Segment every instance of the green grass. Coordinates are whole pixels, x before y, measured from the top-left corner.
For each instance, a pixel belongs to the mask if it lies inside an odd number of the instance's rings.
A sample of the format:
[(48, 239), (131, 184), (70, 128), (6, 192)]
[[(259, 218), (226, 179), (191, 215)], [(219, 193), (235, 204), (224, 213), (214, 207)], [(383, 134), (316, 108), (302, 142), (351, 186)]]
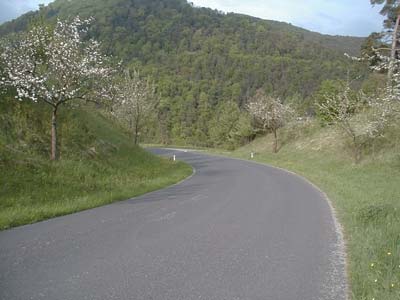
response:
[(284, 145), (278, 154), (271, 153), (271, 142), (270, 137), (259, 138), (254, 142), (233, 152), (216, 151), (222, 154), (250, 160), (250, 152), (256, 152), (254, 160), (293, 171), (307, 178), (327, 193), (337, 211), (339, 219), (345, 229), (349, 266), (348, 270), (351, 288), (351, 298), (355, 300), (391, 300), (400, 299), (400, 175), (399, 134), (396, 130), (386, 133), (391, 142), (378, 141), (367, 150), (362, 163), (358, 165), (353, 164), (346, 144), (337, 132), (329, 128), (322, 129), (314, 124), (303, 128), (292, 129), (281, 132)]
[[(129, 198), (167, 186), (184, 179), (192, 173), (191, 167), (181, 162), (175, 162), (155, 156), (134, 145), (128, 135), (116, 124), (98, 113), (84, 110), (71, 110), (65, 109), (60, 119), (60, 138), (61, 160), (54, 162), (48, 161), (48, 138), (46, 134), (48, 115), (45, 108), (37, 108), (27, 104), (19, 104), (11, 111), (1, 110), (0, 128), (4, 129), (0, 133), (0, 229), (5, 229), (83, 210)], [(25, 126), (29, 119), (33, 124)]]

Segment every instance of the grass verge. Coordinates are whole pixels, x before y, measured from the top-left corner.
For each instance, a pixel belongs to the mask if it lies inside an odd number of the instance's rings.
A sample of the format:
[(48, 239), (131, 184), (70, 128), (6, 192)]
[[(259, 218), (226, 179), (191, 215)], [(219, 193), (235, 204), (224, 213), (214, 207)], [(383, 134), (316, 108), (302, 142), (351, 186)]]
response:
[[(0, 127), (5, 129), (0, 134), (0, 230), (34, 222), (99, 206), (126, 199), (171, 185), (184, 179), (192, 173), (192, 168), (183, 162), (173, 162), (164, 158), (157, 157), (134, 145), (128, 135), (115, 124), (98, 113), (82, 110), (65, 111), (61, 119), (60, 137), (61, 161), (49, 162), (47, 150), (48, 141), (47, 136), (31, 130), (30, 128), (46, 128), (47, 123), (41, 124), (41, 119), (47, 119), (43, 109), (39, 110), (40, 116), (35, 119), (34, 114), (35, 108), (29, 107), (20, 107), (10, 114), (2, 114), (3, 119), (0, 119)], [(30, 127), (23, 123), (30, 118), (35, 125)], [(15, 130), (22, 121), (23, 132)], [(8, 129), (7, 124), (14, 125)], [(39, 149), (45, 149), (43, 154)]]
[[(301, 137), (292, 137), (289, 132), (283, 133), (283, 139), (287, 138), (284, 146), (278, 154), (271, 153), (271, 141), (268, 137), (259, 139), (253, 143), (232, 152), (222, 151), (216, 152), (229, 156), (245, 159), (250, 159), (250, 152), (256, 152), (254, 160), (290, 170), (307, 178), (327, 193), (337, 211), (339, 219), (345, 229), (345, 236), (347, 244), (351, 298), (355, 300), (389, 300), (400, 299), (400, 157), (397, 153), (396, 147), (383, 149), (377, 154), (366, 157), (360, 165), (354, 165), (346, 154), (340, 140), (335, 137), (335, 133), (323, 129), (311, 132)], [(335, 145), (331, 147), (326, 147), (329, 140)]]

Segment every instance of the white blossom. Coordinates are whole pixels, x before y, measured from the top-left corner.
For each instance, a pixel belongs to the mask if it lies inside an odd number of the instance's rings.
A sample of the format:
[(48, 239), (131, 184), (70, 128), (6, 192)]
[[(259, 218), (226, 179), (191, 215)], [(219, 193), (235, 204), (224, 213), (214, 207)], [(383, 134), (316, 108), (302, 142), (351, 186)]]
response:
[(289, 106), (282, 103), (280, 99), (269, 95), (265, 95), (264, 91), (259, 90), (256, 94), (250, 101), (247, 105), (247, 108), (251, 115), (259, 122), (260, 122), (264, 130), (269, 129), (274, 133), (274, 152), (277, 152), (277, 130), (284, 125), (288, 117), (288, 116), (292, 115), (293, 111)]
[(82, 34), (86, 32), (85, 26), (89, 24), (91, 19), (85, 20), (75, 17), (72, 22), (65, 22), (58, 20), (53, 30), (46, 26), (36, 26), (15, 41), (11, 41), (4, 48), (1, 55), (1, 60), (4, 66), (4, 75), (1, 79), (0, 85), (15, 87), (19, 99), (29, 99), (35, 102), (41, 100), (55, 107), (70, 100), (79, 99), (88, 99), (90, 93), (96, 85), (96, 83), (104, 77), (110, 76), (112, 69), (106, 66), (105, 57), (101, 55), (100, 44), (93, 39), (85, 43), (82, 40)]
[(133, 133), (135, 143), (137, 143), (141, 127), (146, 118), (155, 107), (156, 95), (154, 85), (148, 80), (146, 81), (141, 79), (139, 73), (135, 71), (131, 75), (129, 71), (126, 71), (123, 78), (118, 84), (114, 85), (114, 91), (115, 95), (113, 109), (113, 114), (122, 122), (128, 126)]
[(347, 81), (340, 91), (334, 95), (326, 94), (324, 103), (317, 103), (317, 106), (320, 111), (341, 128), (346, 135), (350, 138), (353, 146), (355, 162), (360, 161), (362, 148), (369, 140), (383, 135), (383, 132), (392, 113), (392, 101), (385, 97), (379, 97), (367, 96), (361, 91), (356, 94), (352, 92), (349, 81)]
[[(16, 91), (16, 98), (20, 100), (29, 99), (34, 102), (42, 101), (52, 106), (53, 110), (51, 123), (52, 129), (51, 159), (57, 159), (57, 111), (60, 105), (75, 100), (99, 100), (98, 86), (112, 75), (114, 70), (106, 65), (107, 57), (101, 54), (99, 43), (92, 39), (84, 43), (82, 37), (87, 31), (87, 27), (92, 19), (82, 20), (77, 16), (71, 22), (57, 21), (53, 28), (48, 26), (42, 25), (35, 26), (27, 32), (14, 39), (10, 38), (7, 42), (1, 41), (2, 52), (0, 56), (3, 74), (0, 81), (0, 87), (13, 87)], [(107, 93), (103, 85), (101, 96), (106, 97)]]

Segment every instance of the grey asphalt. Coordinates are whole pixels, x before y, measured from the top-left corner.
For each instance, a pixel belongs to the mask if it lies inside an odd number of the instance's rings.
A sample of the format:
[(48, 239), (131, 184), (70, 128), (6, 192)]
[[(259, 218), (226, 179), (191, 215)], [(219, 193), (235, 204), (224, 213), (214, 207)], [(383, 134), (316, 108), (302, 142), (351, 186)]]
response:
[(249, 162), (191, 152), (172, 150), (152, 149), (154, 153), (171, 156), (176, 153), (177, 158), (191, 164), (196, 171), (193, 176), (180, 184), (133, 199), (38, 223), (0, 232), (0, 299), (55, 299), (75, 300), (92, 299), (147, 299), (172, 300), (207, 299), (229, 300), (242, 299), (283, 300), (346, 299), (345, 261), (340, 233), (336, 228), (330, 207), (323, 194), (303, 179), (287, 172), (270, 167)]

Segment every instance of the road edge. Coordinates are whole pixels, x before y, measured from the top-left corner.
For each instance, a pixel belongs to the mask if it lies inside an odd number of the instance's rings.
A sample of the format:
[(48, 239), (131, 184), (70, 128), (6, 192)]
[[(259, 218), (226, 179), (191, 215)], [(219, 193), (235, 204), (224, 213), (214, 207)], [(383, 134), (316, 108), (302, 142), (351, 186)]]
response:
[(293, 171), (285, 169), (281, 167), (275, 166), (262, 162), (246, 159), (228, 156), (220, 154), (210, 153), (206, 151), (199, 151), (195, 149), (188, 149), (166, 148), (160, 148), (177, 151), (198, 152), (204, 155), (221, 157), (250, 163), (254, 164), (261, 165), (281, 171), (295, 176), (313, 187), (322, 197), (327, 203), (329, 207), (336, 235), (337, 241), (336, 245), (335, 245), (339, 252), (334, 253), (334, 257), (338, 259), (344, 267), (344, 281), (345, 299), (348, 300), (350, 299), (349, 267), (347, 251), (347, 246), (345, 236), (345, 231), (344, 227), (340, 222), (337, 213), (337, 211), (333, 203), (325, 192), (309, 179)]

